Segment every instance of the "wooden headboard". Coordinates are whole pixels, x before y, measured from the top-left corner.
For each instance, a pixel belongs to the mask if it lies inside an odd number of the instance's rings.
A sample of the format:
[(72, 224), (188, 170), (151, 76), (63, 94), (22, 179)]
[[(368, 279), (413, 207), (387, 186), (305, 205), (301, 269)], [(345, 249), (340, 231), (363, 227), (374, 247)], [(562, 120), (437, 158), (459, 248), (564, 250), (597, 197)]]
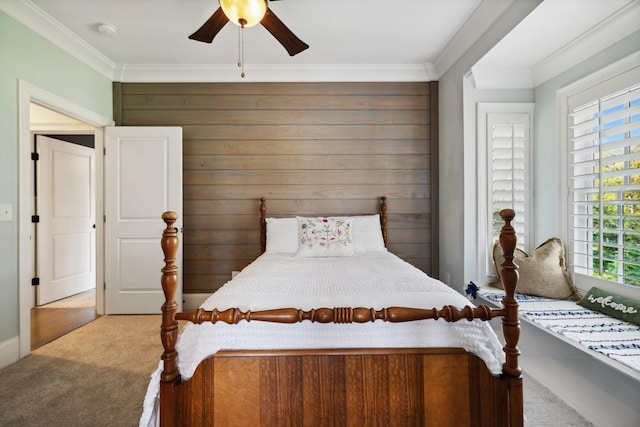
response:
[[(261, 228), (260, 237), (261, 253), (264, 253), (266, 250), (266, 233), (267, 229), (266, 224), (266, 200), (263, 196), (261, 199), (260, 212), (261, 217), (260, 222), (260, 230)], [(382, 196), (380, 199), (380, 207), (379, 211), (380, 217), (380, 224), (385, 247), (387, 246), (387, 209), (386, 196)]]

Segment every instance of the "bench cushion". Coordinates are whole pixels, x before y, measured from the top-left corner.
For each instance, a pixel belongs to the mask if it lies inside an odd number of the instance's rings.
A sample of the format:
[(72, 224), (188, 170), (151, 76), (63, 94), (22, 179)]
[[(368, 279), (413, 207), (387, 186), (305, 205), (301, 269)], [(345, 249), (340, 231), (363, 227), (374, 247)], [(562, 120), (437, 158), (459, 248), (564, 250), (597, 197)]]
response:
[[(575, 343), (577, 348), (582, 348), (586, 351), (594, 351), (602, 354), (627, 366), (635, 371), (640, 372), (640, 326), (612, 317), (600, 312), (583, 307), (572, 301), (552, 299), (538, 296), (516, 294), (515, 298), (519, 305), (519, 316), (562, 337), (566, 341)], [(480, 287), (477, 293), (487, 300), (497, 304), (504, 298), (504, 292), (492, 288)]]

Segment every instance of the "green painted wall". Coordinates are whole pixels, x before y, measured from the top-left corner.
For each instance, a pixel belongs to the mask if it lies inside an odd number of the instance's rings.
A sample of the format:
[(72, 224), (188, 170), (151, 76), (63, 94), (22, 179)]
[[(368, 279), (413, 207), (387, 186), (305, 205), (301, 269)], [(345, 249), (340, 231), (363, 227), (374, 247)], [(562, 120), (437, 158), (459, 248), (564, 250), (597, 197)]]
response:
[(112, 84), (111, 80), (89, 67), (0, 11), (0, 204), (10, 204), (13, 208), (13, 220), (0, 223), (0, 347), (4, 341), (17, 337), (19, 332), (18, 233), (18, 156), (18, 81), (21, 80), (105, 117), (112, 117)]

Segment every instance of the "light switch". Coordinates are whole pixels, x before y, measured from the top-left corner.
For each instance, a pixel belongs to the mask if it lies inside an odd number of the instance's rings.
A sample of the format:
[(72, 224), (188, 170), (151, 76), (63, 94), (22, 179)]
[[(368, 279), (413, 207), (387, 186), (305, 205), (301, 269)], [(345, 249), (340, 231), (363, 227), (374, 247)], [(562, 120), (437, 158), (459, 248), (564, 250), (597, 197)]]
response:
[(0, 204), (0, 221), (12, 221), (12, 205), (10, 204)]

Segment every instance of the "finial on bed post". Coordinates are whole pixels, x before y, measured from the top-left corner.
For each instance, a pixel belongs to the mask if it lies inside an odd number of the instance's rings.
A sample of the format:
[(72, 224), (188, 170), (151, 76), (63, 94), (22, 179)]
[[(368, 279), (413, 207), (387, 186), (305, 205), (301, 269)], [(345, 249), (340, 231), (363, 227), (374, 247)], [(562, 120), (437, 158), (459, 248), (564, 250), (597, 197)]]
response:
[(387, 227), (386, 229), (387, 221), (387, 211), (386, 196), (382, 196), (381, 199), (380, 212), (381, 230), (382, 230), (384, 246), (386, 247), (387, 245)]
[(514, 297), (518, 279), (518, 275), (517, 266), (514, 262), (514, 253), (517, 242), (515, 231), (511, 223), (515, 216), (515, 212), (510, 209), (504, 209), (499, 214), (506, 223), (502, 228), (499, 241), (503, 252), (504, 260), (502, 267), (501, 279), (503, 287), (505, 291), (505, 296), (502, 302), (505, 312), (503, 319), (503, 331), (506, 343), (505, 348), (506, 360), (503, 368), (503, 372), (511, 376), (518, 377), (521, 375), (521, 370), (518, 364), (518, 357), (520, 352), (517, 346), (520, 333), (520, 324), (518, 314), (518, 304)]
[(170, 211), (162, 213), (162, 218), (166, 225), (161, 241), (161, 245), (164, 255), (164, 261), (165, 265), (162, 269), (162, 276), (161, 281), (163, 290), (165, 297), (165, 302), (162, 306), (162, 318), (161, 337), (164, 350), (162, 357), (164, 363), (164, 367), (161, 377), (162, 382), (172, 382), (176, 380), (178, 376), (178, 372), (176, 360), (177, 354), (175, 349), (178, 333), (178, 322), (174, 319), (178, 306), (174, 299), (178, 280), (176, 261), (176, 256), (179, 243), (177, 230), (173, 225), (177, 219), (177, 213)]
[(261, 202), (260, 208), (261, 218), (260, 222), (261, 232), (260, 242), (261, 246), (261, 253), (264, 253), (266, 250), (266, 210), (265, 197), (260, 198)]

